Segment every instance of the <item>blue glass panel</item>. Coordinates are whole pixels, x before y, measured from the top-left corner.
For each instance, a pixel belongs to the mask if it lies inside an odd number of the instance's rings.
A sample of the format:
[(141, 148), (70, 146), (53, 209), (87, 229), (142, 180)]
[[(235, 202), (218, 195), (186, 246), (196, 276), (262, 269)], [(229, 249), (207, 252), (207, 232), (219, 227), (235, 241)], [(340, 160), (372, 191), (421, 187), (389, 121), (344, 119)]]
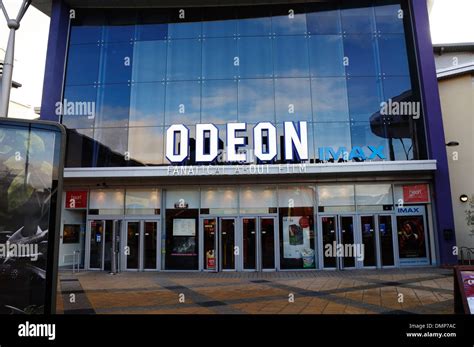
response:
[[(388, 143), (387, 139), (382, 136), (379, 136), (375, 133), (379, 133), (379, 130), (371, 127), (371, 122), (356, 122), (351, 124), (351, 131), (352, 145), (353, 147), (358, 146), (358, 147), (373, 146), (378, 147), (383, 146), (384, 150), (382, 152), (388, 159)], [(366, 156), (370, 156), (372, 152), (364, 148)], [(382, 133), (379, 135), (383, 135), (383, 131)]]
[(198, 38), (202, 36), (201, 8), (188, 8), (184, 7), (182, 8), (173, 8), (170, 13), (170, 21), (168, 29), (168, 34), (170, 39), (193, 38)]
[(376, 6), (375, 11), (377, 31), (384, 33), (404, 33), (404, 26), (403, 19), (405, 16), (400, 7), (400, 5), (387, 5), (385, 6)]
[(111, 43), (114, 42), (129, 42), (133, 40), (135, 36), (135, 25), (119, 25), (115, 26), (104, 26), (105, 36), (105, 42)]
[(167, 71), (167, 80), (196, 80), (201, 78), (201, 42), (197, 39), (193, 39), (189, 40), (173, 40), (168, 42)]
[(311, 103), (310, 80), (302, 78), (296, 78), (292, 79), (275, 79), (275, 100), (276, 118), (278, 122), (289, 121), (312, 120)]
[(162, 126), (164, 123), (165, 87), (164, 82), (160, 82), (156, 83), (139, 83), (132, 84), (131, 89), (130, 114), (129, 126)]
[(272, 41), (270, 37), (243, 37), (238, 39), (239, 63), (239, 76), (242, 78), (267, 78), (273, 76), (272, 47)]
[(351, 145), (351, 130), (349, 122), (329, 122), (327, 123), (314, 123), (314, 133), (316, 152), (318, 159), (323, 160), (326, 158), (319, 158), (319, 148), (328, 147), (332, 148), (336, 153), (340, 147), (345, 147), (347, 151), (350, 151)]
[(112, 83), (127, 83), (131, 81), (131, 77), (133, 62), (133, 42), (127, 42), (125, 43), (112, 43), (103, 45), (104, 62), (103, 71), (103, 83), (109, 84)]
[(136, 39), (139, 41), (146, 41), (165, 40), (168, 35), (168, 24), (142, 24), (137, 26), (137, 35)]
[(96, 44), (86, 44), (84, 45), (71, 45), (69, 48), (68, 60), (66, 78), (66, 85), (84, 85), (96, 83), (98, 82), (100, 55), (100, 46)]
[(102, 39), (102, 26), (72, 26), (70, 36), (69, 42), (71, 45), (74, 44), (99, 43)]
[(245, 6), (238, 9), (238, 15), (239, 19), (238, 28), (238, 32), (240, 36), (267, 36), (271, 35), (271, 12), (269, 8), (265, 6)]
[(412, 93), (411, 82), (410, 77), (384, 77), (383, 82), (384, 100), (393, 99), (405, 101), (408, 98), (412, 97)]
[(238, 77), (239, 63), (237, 43), (237, 38), (207, 38), (203, 40), (202, 48), (203, 56), (202, 78), (207, 79), (230, 79)]
[(167, 42), (163, 41), (143, 41), (141, 42), (135, 42), (134, 47), (133, 69), (132, 78), (132, 82), (149, 82), (162, 81), (165, 79)]
[(248, 79), (246, 80), (240, 80), (238, 84), (238, 111), (239, 113), (238, 118), (240, 122), (257, 123), (260, 121), (269, 121), (275, 123), (274, 91), (272, 79)]
[(315, 78), (311, 80), (312, 101), (313, 107), (313, 117), (314, 121), (319, 122), (349, 121), (349, 113), (347, 93), (346, 78)]
[(237, 121), (237, 80), (216, 80), (214, 81), (205, 81), (202, 85), (202, 105), (201, 122), (205, 123), (224, 124)]
[(110, 9), (105, 12), (106, 21), (107, 22), (104, 28), (104, 32), (105, 42), (128, 42), (134, 40), (135, 36), (135, 25), (137, 21), (137, 14), (135, 10), (131, 9), (124, 10), (118, 9)]
[(307, 18), (308, 34), (341, 34), (341, 29), (340, 10), (334, 10), (330, 11), (325, 9), (324, 11), (312, 12), (307, 12)]
[(344, 52), (343, 51), (343, 43), (342, 36), (336, 35), (317, 35), (315, 36), (311, 36), (309, 40), (309, 44), (311, 76), (344, 76), (345, 72), (343, 61)]
[(128, 151), (130, 158), (130, 162), (136, 161), (141, 164), (146, 165), (159, 165), (164, 163), (164, 127), (139, 127), (133, 128), (133, 127), (129, 129), (128, 136)]
[(274, 35), (302, 35), (306, 34), (307, 30), (306, 19), (306, 15), (303, 9), (297, 5), (293, 6), (289, 5), (289, 6), (284, 7), (274, 10), (272, 20), (272, 31)]
[(201, 83), (197, 81), (184, 81), (180, 82), (166, 82), (165, 123), (166, 125), (177, 124), (182, 124), (189, 125), (199, 123), (201, 110)]
[(303, 36), (282, 36), (274, 38), (273, 54), (274, 56), (274, 69), (275, 77), (305, 77), (309, 76), (309, 64), (307, 43), (308, 39)]
[(124, 157), (127, 150), (128, 134), (128, 128), (94, 128), (94, 138), (98, 143), (95, 147), (94, 152), (95, 166), (102, 167), (117, 166), (115, 163), (119, 162), (122, 166), (124, 163)]
[(97, 87), (92, 85), (85, 86), (66, 86), (64, 91), (63, 110), (62, 124), (71, 129), (80, 128), (88, 128), (93, 127), (96, 111)]
[(413, 142), (411, 138), (393, 138), (388, 140), (388, 153), (392, 147), (394, 159), (393, 160), (414, 160), (414, 153)]
[(374, 35), (344, 35), (344, 49), (345, 55), (349, 60), (346, 69), (347, 74), (353, 76), (374, 76), (378, 73), (376, 63), (376, 49)]
[(207, 8), (203, 13), (203, 22), (202, 31), (203, 37), (232, 37), (237, 35), (238, 30), (238, 26), (237, 15), (235, 7), (217, 7), (213, 8)]
[(100, 87), (98, 93), (99, 97), (98, 114), (96, 117), (95, 127), (124, 127), (128, 126), (130, 103), (131, 87), (126, 84), (113, 84), (111, 85), (104, 85)]
[(378, 112), (380, 108), (380, 104), (382, 101), (381, 93), (382, 89), (380, 85), (381, 83), (379, 79), (375, 77), (358, 77), (354, 78), (352, 77), (347, 79), (348, 101), (351, 120), (355, 120), (368, 121), (368, 118), (373, 114)]
[(408, 57), (404, 35), (398, 34), (384, 34), (379, 37), (379, 48), (382, 73), (386, 75), (407, 76), (409, 75)]
[(372, 7), (366, 7), (364, 8), (358, 8), (342, 9), (341, 12), (342, 24), (342, 28), (344, 33), (375, 33), (374, 12)]

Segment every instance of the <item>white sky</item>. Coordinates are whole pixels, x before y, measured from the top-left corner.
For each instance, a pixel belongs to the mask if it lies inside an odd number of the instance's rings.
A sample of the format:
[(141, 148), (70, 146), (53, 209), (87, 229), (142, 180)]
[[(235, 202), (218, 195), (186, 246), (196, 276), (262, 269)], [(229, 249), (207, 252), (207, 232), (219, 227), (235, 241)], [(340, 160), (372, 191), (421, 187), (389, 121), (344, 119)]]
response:
[[(34, 7), (30, 6), (17, 32), (16, 39), (14, 80), (22, 84), (22, 88), (12, 91), (12, 99), (33, 106), (40, 106), (42, 92), (49, 26), (49, 18)], [(474, 0), (435, 0), (430, 15), (432, 39), (434, 43), (469, 42), (474, 42)], [(3, 14), (0, 13), (0, 56), (3, 56), (8, 38), (8, 29)], [(18, 6), (21, 0), (3, 0), (7, 8)]]
[(474, 42), (474, 0), (435, 0), (430, 14), (432, 42), (434, 43)]

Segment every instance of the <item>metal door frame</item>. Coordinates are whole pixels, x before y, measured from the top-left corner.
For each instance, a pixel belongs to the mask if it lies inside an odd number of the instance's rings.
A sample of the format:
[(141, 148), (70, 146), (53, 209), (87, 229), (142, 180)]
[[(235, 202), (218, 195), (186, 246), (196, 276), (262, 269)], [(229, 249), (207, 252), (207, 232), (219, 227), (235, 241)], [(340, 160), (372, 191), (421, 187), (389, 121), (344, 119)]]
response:
[(357, 232), (359, 238), (358, 243), (362, 245), (363, 244), (362, 235), (362, 226), (361, 217), (372, 217), (373, 219), (374, 232), (375, 240), (374, 239), (375, 245), (375, 265), (368, 266), (364, 266), (363, 261), (358, 261), (358, 268), (363, 269), (376, 269), (380, 268), (380, 249), (378, 221), (378, 214), (369, 212), (365, 213), (358, 213), (357, 217), (358, 221), (358, 225)]

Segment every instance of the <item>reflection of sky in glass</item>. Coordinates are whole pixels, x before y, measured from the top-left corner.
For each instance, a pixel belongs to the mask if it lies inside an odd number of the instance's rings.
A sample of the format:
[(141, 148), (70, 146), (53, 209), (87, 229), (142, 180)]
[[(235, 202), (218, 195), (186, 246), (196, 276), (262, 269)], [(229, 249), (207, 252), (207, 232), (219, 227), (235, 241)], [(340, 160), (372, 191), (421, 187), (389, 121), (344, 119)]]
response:
[(112, 151), (117, 153), (123, 156), (127, 150), (128, 134), (128, 128), (96, 128), (94, 131), (94, 139), (103, 145), (107, 147)]
[(153, 82), (165, 80), (166, 60), (166, 52), (167, 46), (166, 41), (144, 41), (142, 42), (136, 42), (134, 46), (134, 54), (133, 63), (132, 82)]
[(331, 78), (313, 78), (311, 81), (312, 99), (313, 107), (313, 117), (315, 122), (328, 121), (349, 121), (349, 113), (347, 95), (346, 80), (343, 76), (342, 78), (333, 77)]
[(237, 39), (233, 38), (207, 38), (203, 40), (202, 49), (203, 55), (202, 73), (204, 79), (230, 79), (236, 77), (238, 74), (238, 65), (234, 65), (234, 58), (238, 57), (237, 48)]
[(374, 33), (374, 28), (373, 7), (366, 7), (364, 8), (355, 8), (345, 9), (341, 10), (342, 26), (343, 32), (348, 33)]
[(340, 12), (338, 9), (333, 11), (324, 11), (307, 13), (307, 18), (308, 34), (337, 34), (341, 33)]
[(272, 17), (272, 32), (277, 35), (303, 35), (307, 32), (306, 22), (306, 18), (305, 14), (297, 13), (298, 11), (294, 9), (294, 15), (291, 19), (287, 10), (284, 15)]
[(202, 29), (203, 37), (232, 37), (237, 34), (238, 20), (213, 20), (211, 21), (204, 21)]
[(384, 100), (388, 100), (389, 98), (393, 99), (408, 91), (411, 91), (411, 82), (410, 77), (387, 77), (383, 79)]
[(309, 41), (310, 62), (311, 68), (311, 76), (343, 76), (345, 73), (343, 62), (343, 55), (344, 57), (342, 36), (336, 35), (317, 35), (311, 37)]
[(396, 75), (400, 76), (409, 75), (408, 59), (404, 35), (400, 34), (388, 34), (384, 35), (381, 35), (379, 39), (379, 48), (382, 71), (385, 75)]
[(353, 76), (375, 76), (377, 71), (375, 57), (375, 41), (372, 35), (346, 35), (344, 38), (344, 51), (345, 55), (349, 60), (348, 66), (346, 68), (347, 74)]
[[(98, 81), (100, 54), (100, 47), (96, 44), (86, 44), (84, 45), (71, 45), (69, 49), (68, 61), (66, 79), (66, 85), (83, 85), (92, 84)], [(87, 66), (86, 70), (83, 66)]]
[(168, 24), (142, 24), (137, 26), (137, 35), (136, 39), (139, 41), (148, 41), (161, 40), (165, 40), (168, 34)]
[(70, 44), (98, 43), (102, 38), (102, 26), (72, 26), (69, 40)]
[(223, 124), (237, 121), (237, 81), (231, 80), (217, 80), (215, 81), (205, 81), (202, 86), (202, 105), (201, 122), (206, 123)]
[(128, 151), (132, 160), (136, 160), (145, 164), (155, 165), (163, 163), (164, 149), (163, 139), (164, 137), (164, 131), (162, 127), (138, 127), (138, 128), (129, 128), (128, 147)]
[(194, 80), (201, 77), (201, 42), (195, 38), (191, 40), (177, 40), (169, 41), (168, 45), (167, 68), (167, 80)]
[[(277, 121), (289, 121), (312, 120), (311, 107), (311, 102), (310, 83), (309, 79), (279, 79), (275, 80), (275, 101)], [(290, 113), (291, 106), (294, 106), (294, 113)]]
[[(129, 42), (124, 43), (113, 43), (104, 45), (105, 63), (103, 68), (104, 74), (103, 79), (104, 83), (128, 83), (131, 79), (131, 71), (133, 64), (133, 45)], [(129, 59), (129, 64), (126, 63), (126, 59)]]
[(163, 125), (164, 117), (165, 93), (165, 87), (164, 82), (158, 82), (156, 83), (144, 83), (132, 84), (131, 90), (130, 113), (130, 117), (129, 126), (159, 126)]
[[(384, 150), (383, 152), (386, 157), (388, 157), (388, 152), (387, 139), (378, 136), (373, 133), (370, 126), (370, 122), (356, 122), (351, 124), (351, 128), (352, 146), (357, 146), (362, 147), (370, 145), (378, 147), (380, 146), (384, 146)], [(370, 156), (371, 152), (367, 150), (366, 155)]]
[(99, 98), (98, 113), (96, 116), (96, 120), (95, 127), (124, 127), (128, 125), (130, 104), (130, 86), (126, 85), (118, 84), (116, 85), (108, 85), (102, 86), (99, 90)]
[(238, 39), (238, 48), (240, 61), (239, 72), (239, 76), (242, 78), (267, 78), (273, 76), (272, 51), (272, 41), (270, 37), (243, 37)]
[(271, 17), (263, 17), (261, 18), (248, 18), (240, 19), (238, 23), (238, 30), (240, 36), (263, 36), (271, 34)]
[(352, 77), (347, 79), (348, 99), (350, 115), (351, 119), (357, 120), (361, 115), (365, 117), (379, 111), (380, 107), (380, 102), (382, 101), (381, 94), (380, 81), (375, 77)]
[(318, 153), (318, 148), (323, 147), (332, 147), (336, 152), (339, 147), (345, 147), (349, 152), (351, 147), (351, 132), (349, 123), (335, 122), (331, 122), (329, 123), (314, 123), (314, 135), (315, 141), (316, 153)]
[(274, 61), (275, 77), (304, 77), (309, 76), (309, 67), (308, 56), (307, 39), (303, 36), (283, 36), (274, 38)]
[(275, 107), (274, 102), (273, 79), (249, 79), (247, 80), (240, 80), (238, 86), (238, 97), (239, 101), (238, 108), (239, 113), (238, 118), (242, 122), (250, 122), (255, 123), (259, 121), (266, 121), (275, 122)]
[(165, 119), (166, 125), (177, 124), (194, 124), (198, 123), (200, 119), (201, 103), (201, 84), (197, 81), (184, 81), (180, 82), (167, 82), (166, 87)]
[(130, 42), (134, 38), (135, 30), (135, 25), (114, 25), (112, 26), (107, 26), (104, 28), (105, 36), (105, 42)]
[(186, 22), (184, 23), (170, 23), (168, 27), (168, 34), (170, 39), (194, 38), (200, 37), (202, 33), (202, 22)]
[(400, 5), (388, 5), (386, 6), (376, 6), (375, 9), (377, 31), (384, 33), (404, 33), (403, 19), (399, 18)]

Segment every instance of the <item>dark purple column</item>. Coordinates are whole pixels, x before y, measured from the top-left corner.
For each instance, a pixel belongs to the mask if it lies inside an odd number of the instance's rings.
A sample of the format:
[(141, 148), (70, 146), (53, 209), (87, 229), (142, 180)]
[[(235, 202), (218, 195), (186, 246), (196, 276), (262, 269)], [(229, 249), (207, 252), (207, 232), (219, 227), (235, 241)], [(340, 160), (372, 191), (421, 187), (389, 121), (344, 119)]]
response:
[(59, 121), (59, 117), (56, 114), (56, 103), (62, 101), (61, 97), (67, 46), (67, 42), (69, 23), (69, 7), (61, 0), (52, 0), (51, 18), (47, 54), (45, 69), (45, 76), (44, 80), (40, 119), (44, 120)]
[(414, 29), (415, 43), (417, 50), (417, 59), (419, 63), (418, 67), (421, 86), (429, 155), (431, 159), (437, 159), (437, 169), (434, 175), (434, 197), (435, 221), (438, 235), (439, 251), (439, 263), (443, 265), (457, 264), (457, 257), (453, 255), (453, 246), (456, 245), (454, 233), (451, 240), (445, 240), (444, 230), (449, 229), (454, 230), (454, 224), (446, 146), (438, 88), (438, 84), (429, 25), (429, 20), (426, 0), (410, 0), (414, 23)]

